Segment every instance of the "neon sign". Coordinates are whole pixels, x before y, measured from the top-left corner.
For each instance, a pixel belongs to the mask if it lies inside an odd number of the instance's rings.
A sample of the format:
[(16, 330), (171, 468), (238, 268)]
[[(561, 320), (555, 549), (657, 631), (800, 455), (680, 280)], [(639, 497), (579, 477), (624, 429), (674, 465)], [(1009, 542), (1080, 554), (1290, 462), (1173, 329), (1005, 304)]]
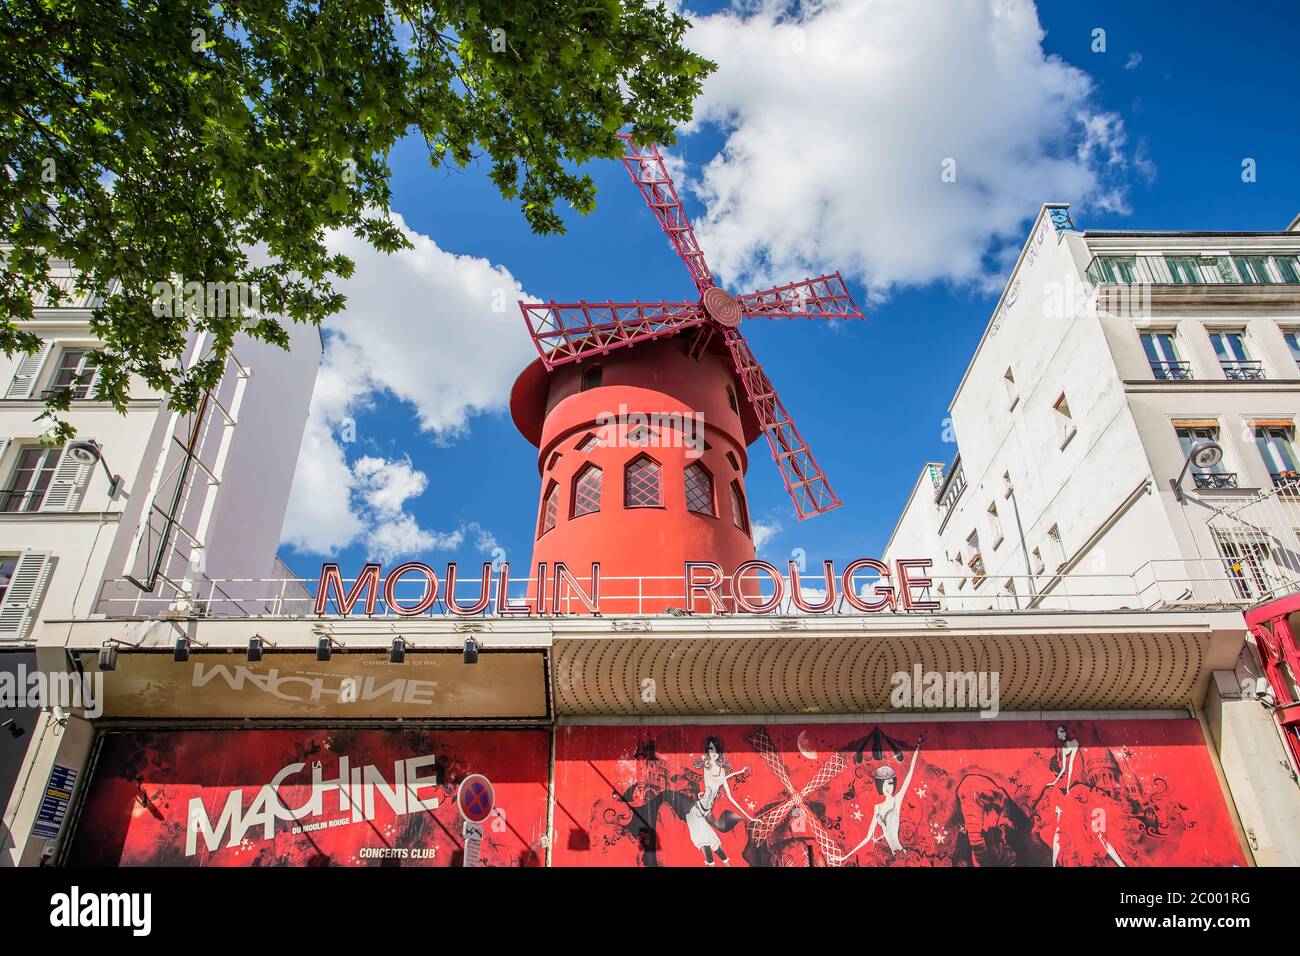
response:
[[(383, 613), (407, 618), (435, 613), (440, 600), (447, 614), (463, 617), (484, 615), (523, 616), (562, 613), (637, 613), (627, 604), (636, 598), (625, 594), (602, 594), (600, 564), (594, 562), (584, 583), (563, 562), (539, 563), (527, 583), (527, 595), (510, 595), (510, 564), (483, 563), (474, 600), (463, 601), (457, 595), (458, 563), (450, 562), (442, 578), (425, 562), (407, 561), (384, 573), (380, 563), (368, 563), (348, 588), (336, 563), (323, 563), (316, 591), (314, 613), (325, 616), (333, 603), (334, 613), (345, 617), (359, 610), (369, 616), (377, 613), (382, 599)], [(850, 610), (862, 613), (939, 610), (939, 602), (930, 597), (929, 559), (897, 559), (890, 565), (875, 558), (857, 558), (838, 573), (834, 561), (824, 560), (820, 578), (804, 578), (796, 561), (789, 562), (787, 574), (765, 560), (749, 560), (736, 567), (730, 574), (714, 561), (684, 562), (681, 596), (683, 610), (719, 614), (745, 613), (759, 615), (777, 613), (788, 600), (793, 609), (810, 615)], [(400, 584), (418, 588), (418, 596), (397, 596)]]

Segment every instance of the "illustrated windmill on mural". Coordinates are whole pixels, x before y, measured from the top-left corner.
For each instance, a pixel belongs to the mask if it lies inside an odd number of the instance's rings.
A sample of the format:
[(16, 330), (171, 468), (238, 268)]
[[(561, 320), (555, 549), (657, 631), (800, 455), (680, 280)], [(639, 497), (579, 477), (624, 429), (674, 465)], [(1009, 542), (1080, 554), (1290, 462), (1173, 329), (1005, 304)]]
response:
[(699, 294), (699, 299), (669, 302), (520, 302), (522, 313), (547, 371), (572, 363), (580, 363), (653, 340), (688, 334), (688, 353), (699, 356), (717, 335), (724, 341), (736, 376), (742, 385), (800, 519), (832, 510), (841, 503), (739, 329), (744, 318), (862, 319), (839, 272), (734, 297), (716, 284), (657, 146), (637, 147), (626, 134), (620, 134), (627, 146), (623, 162), (689, 272)]

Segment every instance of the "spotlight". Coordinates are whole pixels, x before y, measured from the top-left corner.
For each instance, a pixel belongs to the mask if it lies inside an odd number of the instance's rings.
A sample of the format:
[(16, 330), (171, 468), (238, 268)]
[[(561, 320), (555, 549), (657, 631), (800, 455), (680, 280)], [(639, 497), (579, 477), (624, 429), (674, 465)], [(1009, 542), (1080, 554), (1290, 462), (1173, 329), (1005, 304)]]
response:
[(118, 646), (110, 640), (101, 645), (98, 660), (98, 667), (101, 672), (110, 672), (116, 669), (118, 657)]
[(317, 661), (324, 662), (330, 661), (333, 649), (337, 648), (342, 651), (346, 652), (346, 648), (331, 637), (327, 636), (323, 636), (318, 639), (316, 653), (316, 657)]
[(468, 637), (465, 643), (463, 657), (464, 664), (476, 664), (478, 661), (480, 646), (476, 640), (472, 637)]
[(390, 651), (389, 659), (390, 663), (399, 664), (404, 663), (407, 649), (413, 649), (414, 645), (399, 636), (393, 639)]
[(250, 662), (260, 662), (263, 657), (264, 650), (266, 646), (276, 647), (277, 645), (265, 640), (261, 635), (256, 634), (249, 638), (247, 653), (247, 660)]
[(174, 662), (184, 662), (188, 661), (190, 653), (190, 642), (188, 638), (184, 636), (180, 636), (176, 640), (174, 647), (173, 658)]
[(25, 732), (24, 728), (18, 725), (15, 720), (11, 718), (4, 721), (1, 726), (15, 739), (21, 738)]

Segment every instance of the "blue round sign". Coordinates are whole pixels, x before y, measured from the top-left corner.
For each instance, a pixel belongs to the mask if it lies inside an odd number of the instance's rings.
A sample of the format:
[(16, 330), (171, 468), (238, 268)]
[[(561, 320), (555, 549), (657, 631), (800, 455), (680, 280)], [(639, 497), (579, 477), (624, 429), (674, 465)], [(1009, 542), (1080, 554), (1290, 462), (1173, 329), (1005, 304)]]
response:
[(483, 823), (493, 811), (495, 802), (493, 785), (485, 775), (476, 773), (468, 776), (460, 783), (457, 794), (457, 802), (460, 813), (467, 822)]

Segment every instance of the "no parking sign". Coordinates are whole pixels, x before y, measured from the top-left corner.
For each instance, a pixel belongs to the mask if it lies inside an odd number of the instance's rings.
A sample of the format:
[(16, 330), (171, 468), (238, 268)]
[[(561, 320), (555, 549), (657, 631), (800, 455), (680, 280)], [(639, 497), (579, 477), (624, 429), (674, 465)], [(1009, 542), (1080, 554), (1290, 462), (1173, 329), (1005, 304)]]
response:
[(457, 790), (457, 805), (464, 822), (463, 829), (464, 851), (463, 866), (475, 866), (479, 863), (481, 842), (484, 834), (483, 825), (493, 811), (495, 803), (494, 789), (489, 779), (482, 774), (476, 773), (463, 778)]

